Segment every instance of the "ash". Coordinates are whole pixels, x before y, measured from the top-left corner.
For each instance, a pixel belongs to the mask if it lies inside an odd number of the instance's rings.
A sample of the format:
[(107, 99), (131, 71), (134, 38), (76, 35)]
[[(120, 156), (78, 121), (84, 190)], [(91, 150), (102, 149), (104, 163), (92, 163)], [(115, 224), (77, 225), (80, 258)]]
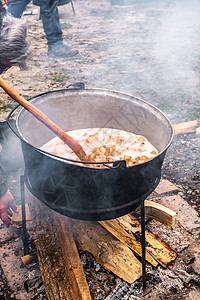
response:
[(168, 151), (166, 159), (164, 163), (163, 177), (167, 179), (176, 184), (176, 186), (180, 188), (179, 194), (187, 201), (197, 210), (200, 216), (200, 162), (199, 150), (200, 148), (200, 140), (199, 136), (195, 133), (188, 134), (183, 134), (175, 136), (172, 144)]

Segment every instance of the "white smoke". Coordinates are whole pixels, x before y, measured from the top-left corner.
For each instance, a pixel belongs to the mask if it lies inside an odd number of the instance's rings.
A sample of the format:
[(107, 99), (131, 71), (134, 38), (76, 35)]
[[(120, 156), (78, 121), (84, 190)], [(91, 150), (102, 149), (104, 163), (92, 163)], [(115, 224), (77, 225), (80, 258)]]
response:
[(170, 8), (164, 14), (161, 20), (161, 23), (157, 30), (155, 44), (155, 55), (162, 68), (164, 78), (170, 80), (174, 78), (186, 79), (188, 80), (184, 83), (186, 87), (192, 83), (193, 86), (199, 84), (199, 79), (196, 75), (196, 70), (200, 55), (197, 58), (197, 49), (200, 48), (200, 1), (196, 0), (186, 1), (174, 1)]

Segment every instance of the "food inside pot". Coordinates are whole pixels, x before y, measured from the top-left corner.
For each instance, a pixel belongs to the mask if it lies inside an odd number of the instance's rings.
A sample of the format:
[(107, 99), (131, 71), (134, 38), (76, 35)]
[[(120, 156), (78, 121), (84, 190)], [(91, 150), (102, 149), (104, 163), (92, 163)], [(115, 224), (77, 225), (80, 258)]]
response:
[[(158, 150), (143, 136), (134, 134), (129, 132), (117, 129), (107, 128), (88, 128), (86, 129), (80, 129), (66, 132), (71, 136), (78, 142), (80, 143), (87, 155), (88, 161), (105, 162), (110, 162), (118, 160), (126, 160), (127, 166), (132, 166), (149, 160), (153, 158), (158, 154)], [(42, 146), (41, 149), (53, 154), (69, 159), (75, 160), (79, 160), (73, 151), (62, 141), (57, 137), (55, 137)]]

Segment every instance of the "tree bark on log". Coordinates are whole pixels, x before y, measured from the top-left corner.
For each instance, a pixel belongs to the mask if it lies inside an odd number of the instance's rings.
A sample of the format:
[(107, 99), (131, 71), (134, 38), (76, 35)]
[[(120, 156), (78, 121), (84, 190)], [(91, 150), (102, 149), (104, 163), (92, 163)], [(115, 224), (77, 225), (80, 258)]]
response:
[(32, 197), (31, 201), (29, 205), (31, 213), (35, 218), (35, 229), (36, 237), (35, 242), (38, 259), (44, 286), (48, 300), (75, 300), (73, 299), (82, 300), (90, 300), (91, 298), (88, 285), (85, 276), (77, 249), (70, 229), (70, 225), (67, 217), (62, 216), (52, 211), (45, 205), (36, 199)]

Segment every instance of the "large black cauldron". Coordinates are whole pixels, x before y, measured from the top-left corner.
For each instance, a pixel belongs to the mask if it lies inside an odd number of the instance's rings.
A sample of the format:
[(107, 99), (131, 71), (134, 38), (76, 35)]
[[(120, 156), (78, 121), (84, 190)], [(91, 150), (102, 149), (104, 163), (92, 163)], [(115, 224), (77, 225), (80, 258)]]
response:
[[(167, 149), (173, 139), (173, 128), (169, 120), (160, 110), (144, 101), (132, 96), (112, 91), (96, 89), (86, 89), (82, 90), (70, 89), (53, 91), (39, 95), (31, 99), (31, 102), (43, 112), (59, 126), (66, 131), (77, 129), (96, 127), (116, 128), (144, 136), (159, 150), (159, 154), (153, 159), (141, 164), (130, 167), (126, 167), (123, 163), (116, 163), (105, 168), (100, 169), (83, 166), (79, 163), (72, 164), (67, 160), (43, 151), (39, 149), (43, 144), (54, 137), (53, 133), (23, 108), (17, 114), (16, 122), (18, 134), (20, 136), (25, 164), (26, 183), (31, 193), (55, 211), (70, 217), (85, 220), (104, 220), (118, 217), (136, 209), (155, 188), (159, 182), (163, 160)], [(14, 115), (14, 110), (10, 116)]]

